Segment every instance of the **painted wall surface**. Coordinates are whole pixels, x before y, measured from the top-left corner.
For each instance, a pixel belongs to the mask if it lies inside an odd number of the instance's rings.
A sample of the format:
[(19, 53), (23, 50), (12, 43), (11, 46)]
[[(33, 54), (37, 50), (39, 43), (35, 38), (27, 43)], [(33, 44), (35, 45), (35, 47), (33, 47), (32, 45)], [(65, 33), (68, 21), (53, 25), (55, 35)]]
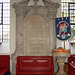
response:
[(9, 55), (10, 53), (10, 47), (9, 49), (10, 45), (9, 43), (2, 43), (0, 46), (0, 55)]

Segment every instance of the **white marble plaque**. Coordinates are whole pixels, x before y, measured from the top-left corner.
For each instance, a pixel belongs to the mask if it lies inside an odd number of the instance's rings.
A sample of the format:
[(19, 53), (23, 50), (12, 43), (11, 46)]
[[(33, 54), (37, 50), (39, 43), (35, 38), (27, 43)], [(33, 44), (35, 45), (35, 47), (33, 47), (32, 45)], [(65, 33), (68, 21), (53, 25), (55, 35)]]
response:
[(27, 55), (46, 55), (46, 52), (47, 48), (46, 50), (47, 46), (47, 37), (46, 24), (45, 20), (43, 19), (44, 18), (38, 15), (34, 15), (32, 16), (27, 20), (26, 33), (26, 47)]

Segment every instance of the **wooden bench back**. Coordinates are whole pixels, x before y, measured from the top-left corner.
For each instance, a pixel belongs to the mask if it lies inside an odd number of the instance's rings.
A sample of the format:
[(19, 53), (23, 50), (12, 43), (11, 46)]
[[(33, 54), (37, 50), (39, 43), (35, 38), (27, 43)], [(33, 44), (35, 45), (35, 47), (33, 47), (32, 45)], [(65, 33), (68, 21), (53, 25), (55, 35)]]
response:
[(21, 56), (17, 57), (17, 62), (19, 71), (20, 70), (51, 70), (52, 68), (53, 66), (54, 68), (53, 61), (53, 57), (51, 56)]
[(0, 55), (0, 68), (10, 68), (10, 55)]

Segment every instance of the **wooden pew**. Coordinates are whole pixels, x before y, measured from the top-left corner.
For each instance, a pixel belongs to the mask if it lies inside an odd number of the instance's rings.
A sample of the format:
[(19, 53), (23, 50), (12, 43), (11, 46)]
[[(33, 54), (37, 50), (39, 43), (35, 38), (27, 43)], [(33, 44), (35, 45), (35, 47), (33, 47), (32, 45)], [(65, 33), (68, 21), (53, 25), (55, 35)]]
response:
[(69, 75), (75, 75), (75, 55), (70, 55), (72, 56), (68, 57), (69, 67)]
[(0, 55), (0, 75), (4, 75), (6, 72), (10, 72), (10, 55)]
[(16, 75), (54, 75), (54, 71), (53, 58), (52, 56), (18, 56), (17, 58), (16, 71)]
[(75, 54), (73, 54), (69, 57), (68, 58), (68, 62), (71, 63), (75, 63)]
[(75, 63), (69, 63), (69, 75), (75, 75)]

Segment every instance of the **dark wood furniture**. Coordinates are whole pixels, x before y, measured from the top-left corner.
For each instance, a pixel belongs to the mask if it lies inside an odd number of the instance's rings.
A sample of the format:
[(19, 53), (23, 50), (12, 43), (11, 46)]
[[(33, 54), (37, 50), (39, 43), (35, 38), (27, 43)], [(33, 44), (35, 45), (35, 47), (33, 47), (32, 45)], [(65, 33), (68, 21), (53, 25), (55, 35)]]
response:
[(0, 75), (4, 75), (6, 72), (10, 72), (10, 55), (0, 55)]
[(16, 75), (54, 75), (54, 71), (53, 58), (52, 56), (18, 56), (17, 58), (16, 71)]
[(69, 67), (68, 63), (65, 63), (64, 66), (64, 70), (66, 74), (67, 75), (69, 75)]
[(69, 57), (68, 58), (68, 62), (71, 63), (75, 63), (75, 54), (73, 54)]
[(69, 75), (75, 75), (75, 63), (70, 63), (69, 66)]
[(75, 75), (75, 54), (73, 55), (72, 55), (68, 58), (69, 66), (69, 75)]

